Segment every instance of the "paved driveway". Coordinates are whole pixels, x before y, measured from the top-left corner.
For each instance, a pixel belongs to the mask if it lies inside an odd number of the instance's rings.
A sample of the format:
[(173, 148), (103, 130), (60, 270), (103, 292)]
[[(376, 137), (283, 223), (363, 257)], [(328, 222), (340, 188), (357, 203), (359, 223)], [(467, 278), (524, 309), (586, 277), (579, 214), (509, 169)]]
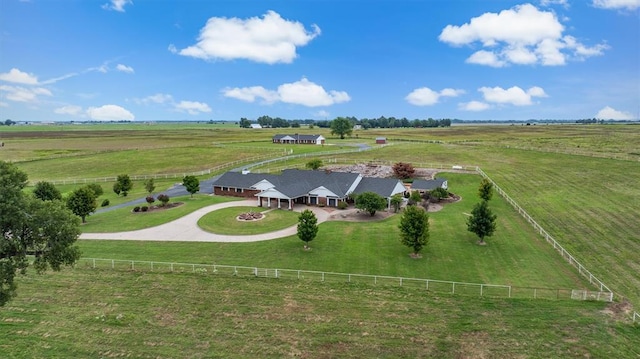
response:
[[(79, 239), (124, 240), (165, 241), (198, 242), (251, 242), (269, 240), (298, 234), (297, 233), (297, 225), (292, 226), (281, 230), (262, 234), (250, 235), (223, 235), (207, 232), (198, 227), (197, 223), (200, 218), (210, 212), (223, 208), (238, 206), (256, 206), (256, 200), (246, 200), (221, 203), (202, 208), (176, 220), (155, 227), (139, 230), (122, 232), (106, 233), (82, 233)], [(318, 224), (329, 219), (329, 213), (322, 208), (303, 206), (295, 206), (293, 210), (299, 212), (305, 209), (309, 209), (313, 211), (318, 219)]]

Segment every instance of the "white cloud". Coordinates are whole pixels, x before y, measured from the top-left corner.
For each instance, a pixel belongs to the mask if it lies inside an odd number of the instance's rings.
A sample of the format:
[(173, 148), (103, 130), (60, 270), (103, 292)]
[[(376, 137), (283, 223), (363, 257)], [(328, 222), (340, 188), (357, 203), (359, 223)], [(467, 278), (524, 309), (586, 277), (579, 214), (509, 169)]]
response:
[(135, 116), (130, 112), (124, 108), (120, 106), (116, 105), (104, 105), (100, 107), (90, 107), (86, 112), (91, 119), (103, 121), (111, 121), (134, 120)]
[(106, 10), (114, 10), (120, 12), (125, 12), (125, 8), (124, 10), (125, 5), (134, 3), (130, 0), (110, 0), (110, 2), (102, 5), (102, 8)]
[(0, 91), (6, 92), (5, 97), (6, 99), (17, 102), (34, 102), (38, 100), (38, 96), (52, 96), (52, 93), (48, 89), (40, 87), (32, 87), (28, 88), (16, 86), (0, 85)]
[(35, 75), (23, 72), (16, 68), (12, 68), (9, 72), (5, 73), (0, 73), (0, 80), (8, 82), (23, 84), (28, 85), (35, 85), (39, 83)]
[(282, 102), (294, 104), (298, 104), (310, 107), (326, 106), (349, 101), (350, 99), (349, 95), (345, 92), (341, 91), (333, 91), (326, 92), (323, 87), (309, 81), (305, 78), (300, 79), (302, 80), (296, 82), (283, 84), (279, 86), (277, 91)]
[(327, 92), (323, 87), (312, 82), (305, 78), (292, 83), (286, 83), (278, 86), (277, 90), (268, 90), (261, 86), (257, 86), (240, 88), (228, 88), (221, 90), (224, 96), (241, 100), (247, 102), (254, 102), (258, 99), (262, 99), (264, 103), (270, 104), (276, 102), (281, 102), (301, 105), (309, 107), (328, 106), (339, 103), (350, 101), (350, 97), (345, 91), (336, 91), (332, 90)]
[(596, 7), (606, 9), (618, 9), (635, 10), (640, 8), (640, 0), (593, 0), (592, 4)]
[(0, 107), (9, 107), (9, 104), (5, 102), (0, 101)]
[(414, 90), (408, 95), (404, 99), (411, 104), (418, 106), (428, 106), (433, 105), (439, 102), (440, 97), (446, 96), (447, 97), (456, 97), (464, 93), (466, 91), (462, 90), (449, 88), (444, 89), (439, 92), (432, 90), (427, 87), (423, 87)]
[(533, 104), (532, 99), (534, 97), (547, 97), (547, 96), (543, 89), (539, 87), (533, 87), (525, 91), (519, 87), (514, 86), (508, 89), (504, 89), (500, 87), (482, 87), (477, 91), (483, 92), (484, 101), (501, 104), (509, 104), (517, 106), (525, 106)]
[(253, 87), (236, 88), (228, 88), (223, 91), (225, 97), (233, 98), (247, 102), (255, 102), (258, 98), (262, 99), (264, 103), (270, 104), (278, 101), (279, 97), (277, 91), (268, 90), (261, 86), (251, 86)]
[(151, 104), (149, 103), (158, 104), (171, 103), (173, 102), (173, 98), (171, 95), (167, 94), (158, 93), (153, 95), (145, 97), (146, 98), (140, 99), (135, 99), (134, 101), (139, 104)]
[(547, 66), (564, 65), (568, 59), (582, 59), (593, 56), (601, 55), (608, 47), (605, 43), (589, 47), (577, 41), (573, 36), (563, 35), (565, 29), (553, 12), (539, 10), (531, 4), (524, 4), (496, 13), (485, 13), (460, 26), (448, 25), (444, 28), (439, 36), (439, 40), (454, 46), (470, 45), (478, 43), (484, 48), (473, 53), (465, 62), (470, 63), (495, 67), (501, 67), (511, 64), (529, 65), (538, 63)]
[(612, 108), (608, 106), (606, 106), (597, 113), (595, 117), (598, 119), (609, 120), (611, 119), (616, 120), (635, 120), (634, 115), (629, 112), (619, 111)]
[(471, 101), (466, 103), (461, 103), (457, 106), (460, 110), (477, 112), (486, 110), (492, 107), (488, 104), (484, 102), (476, 101)]
[(566, 8), (570, 7), (569, 6), (568, 0), (541, 0), (540, 3), (541, 6), (547, 6), (557, 5), (562, 6)]
[(207, 60), (221, 59), (223, 60), (242, 59), (271, 64), (278, 63), (291, 63), (297, 56), (296, 49), (300, 46), (304, 46), (321, 33), (320, 28), (312, 24), (313, 30), (309, 33), (301, 23), (283, 19), (277, 12), (269, 11), (261, 17), (252, 17), (247, 19), (216, 17), (210, 18), (200, 32), (197, 43), (181, 50), (177, 50), (174, 45), (169, 45), (169, 51), (182, 55)]
[(68, 105), (58, 108), (54, 109), (54, 113), (59, 114), (67, 115), (78, 116), (82, 114), (82, 107), (73, 105)]
[(198, 102), (192, 101), (180, 101), (179, 103), (175, 104), (175, 108), (179, 111), (188, 113), (191, 115), (197, 115), (201, 113), (207, 113), (212, 111), (210, 107), (205, 103)]
[(134, 69), (132, 67), (121, 64), (119, 64), (116, 66), (116, 70), (127, 73), (134, 73)]

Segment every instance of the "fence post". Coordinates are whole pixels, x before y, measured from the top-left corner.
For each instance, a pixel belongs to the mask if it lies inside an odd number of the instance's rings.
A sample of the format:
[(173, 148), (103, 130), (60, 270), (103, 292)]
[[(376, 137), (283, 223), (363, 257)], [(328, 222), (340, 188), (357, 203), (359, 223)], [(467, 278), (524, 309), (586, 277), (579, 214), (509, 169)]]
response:
[(509, 286), (508, 289), (509, 289), (508, 293), (508, 297), (511, 298), (511, 286)]
[(481, 284), (480, 287), (480, 295), (482, 298), (483, 294), (483, 284)]
[(452, 294), (455, 294), (455, 282), (452, 282)]
[(150, 264), (151, 271), (155, 270), (154, 269), (153, 266), (153, 261), (151, 261)]
[(114, 260), (111, 261), (112, 267), (113, 270), (114, 268)]
[(95, 270), (96, 266), (96, 262), (94, 257), (93, 262), (93, 267)]
[(325, 278), (325, 274), (326, 273), (322, 272), (322, 282), (324, 282)]
[(131, 269), (134, 270), (135, 269), (134, 266), (134, 261), (131, 261)]

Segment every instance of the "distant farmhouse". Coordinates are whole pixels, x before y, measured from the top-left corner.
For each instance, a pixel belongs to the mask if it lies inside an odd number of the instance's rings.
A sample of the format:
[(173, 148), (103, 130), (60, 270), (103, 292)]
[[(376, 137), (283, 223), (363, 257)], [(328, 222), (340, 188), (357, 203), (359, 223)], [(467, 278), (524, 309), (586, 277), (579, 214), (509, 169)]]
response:
[(262, 129), (263, 127), (259, 124), (250, 124), (250, 128), (255, 129)]
[(257, 197), (259, 207), (280, 208), (285, 207), (291, 211), (294, 204), (325, 205), (331, 207), (337, 207), (340, 202), (345, 202), (351, 194), (355, 195), (365, 192), (373, 192), (387, 199), (389, 208), (392, 195), (405, 193), (405, 187), (399, 179), (365, 177), (358, 173), (336, 172), (325, 170), (310, 171), (293, 169), (286, 169), (280, 175), (239, 172), (228, 172), (222, 175), (213, 185), (214, 194), (249, 198)]
[(273, 143), (288, 144), (309, 144), (324, 145), (326, 139), (321, 135), (311, 135), (295, 134), (291, 135), (281, 134), (277, 134), (273, 136), (272, 141)]

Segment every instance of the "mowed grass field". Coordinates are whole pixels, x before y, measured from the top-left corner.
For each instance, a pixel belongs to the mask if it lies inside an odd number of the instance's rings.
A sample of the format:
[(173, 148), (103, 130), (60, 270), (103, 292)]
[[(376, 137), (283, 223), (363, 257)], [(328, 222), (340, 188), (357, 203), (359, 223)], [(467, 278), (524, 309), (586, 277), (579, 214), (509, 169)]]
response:
[(482, 298), (433, 294), (420, 289), (256, 278), (241, 278), (205, 273), (162, 273), (79, 269), (41, 275), (32, 274), (20, 278), (19, 296), (0, 311), (0, 357), (5, 358), (281, 358), (287, 357), (316, 358), (635, 358), (640, 354), (638, 343), (640, 327), (627, 324), (615, 305), (598, 302)]
[[(182, 243), (123, 241), (80, 241), (84, 257), (138, 260), (173, 261), (192, 263), (255, 266), (270, 268), (301, 269), (335, 272), (397, 276), (542, 288), (593, 289), (580, 275), (561, 258), (499, 197), (492, 200), (491, 207), (499, 217), (498, 230), (486, 246), (476, 246), (477, 237), (466, 230), (465, 221), (474, 204), (478, 202), (477, 192), (480, 176), (472, 174), (442, 173), (448, 180), (450, 188), (462, 197), (461, 201), (445, 205), (442, 210), (430, 214), (430, 243), (423, 251), (423, 259), (415, 260), (409, 256), (411, 250), (400, 243), (399, 214), (383, 220), (380, 214), (365, 222), (328, 221), (320, 224), (317, 238), (310, 243), (312, 251), (303, 251), (303, 243), (295, 235), (286, 238), (250, 243)], [(250, 208), (240, 207), (216, 211), (202, 217), (200, 222), (212, 226), (211, 231), (227, 234), (235, 230), (240, 234), (250, 234), (273, 222), (240, 223), (234, 219), (237, 214)], [(120, 224), (133, 223), (140, 215), (125, 209), (93, 216), (90, 221), (97, 221), (101, 225), (112, 222), (112, 230), (123, 230)], [(297, 214), (276, 209), (266, 214), (285, 216), (284, 224), (295, 225)], [(82, 230), (91, 231), (92, 224), (88, 223)]]
[[(21, 277), (18, 299), (0, 310), (0, 324), (10, 335), (0, 338), (0, 357), (121, 356), (158, 357), (284, 357), (504, 357), (637, 357), (640, 338), (639, 327), (628, 324), (629, 316), (604, 303), (438, 296), (404, 289), (332, 284), (285, 282), (275, 280), (226, 278), (196, 274), (172, 274), (78, 270)], [(580, 261), (620, 296), (630, 299), (637, 309), (640, 302), (640, 249), (640, 166), (635, 157), (640, 145), (640, 126), (455, 126), (451, 128), (360, 131), (350, 142), (367, 142), (376, 136), (415, 141), (438, 141), (442, 143), (394, 141), (394, 145), (375, 151), (336, 156), (346, 160), (479, 165)], [(549, 271), (570, 286), (583, 280), (540, 238), (533, 234), (524, 220), (501, 222), (495, 237), (487, 247), (477, 247), (470, 233), (443, 248), (437, 239), (452, 237), (446, 223), (455, 223), (453, 206), (473, 206), (473, 192), (460, 202), (432, 215), (432, 241), (421, 261), (409, 260), (408, 249), (398, 244), (397, 234), (387, 235), (397, 217), (360, 226), (337, 222), (323, 224), (311, 252), (302, 251), (302, 242), (294, 237), (254, 244), (168, 243), (100, 241), (80, 241), (84, 255), (103, 254), (107, 257), (266, 266), (285, 264), (299, 268), (321, 264), (363, 273), (417, 273), (433, 279), (433, 268), (442, 268), (443, 279), (494, 283), (510, 277), (513, 284), (549, 282)], [(118, 140), (128, 147), (127, 137), (137, 134), (137, 140), (168, 144), (176, 155), (171, 167), (196, 168), (179, 153), (204, 129), (169, 127), (153, 130), (119, 128)], [(78, 140), (60, 148), (40, 148), (42, 160), (17, 163), (26, 173), (55, 174), (55, 179), (70, 175), (56, 170), (56, 159), (50, 151), (81, 151), (82, 134)], [(207, 134), (212, 142), (248, 143), (256, 132), (222, 127)], [(35, 152), (28, 147), (41, 141), (43, 136), (22, 135), (24, 153), (8, 152), (13, 140), (0, 133), (7, 145), (0, 152), (1, 159), (33, 159)], [(135, 163), (120, 162), (111, 175), (135, 172), (135, 164), (155, 156), (154, 149), (136, 152)], [(447, 256), (457, 246), (484, 253), (461, 260)], [(76, 178), (98, 177), (95, 167), (70, 166)], [(496, 198), (491, 203), (502, 219), (508, 218), (506, 203)], [(215, 163), (226, 162), (241, 145), (235, 145), (216, 157)], [(346, 265), (356, 251), (361, 251), (363, 260)], [(100, 129), (89, 140), (100, 148)], [(271, 130), (259, 133), (268, 140), (273, 133), (282, 131)], [(520, 263), (523, 252), (533, 263)], [(515, 239), (499, 236), (519, 232)], [(315, 129), (309, 133), (330, 134)], [(507, 242), (513, 249), (504, 251)], [(287, 165), (304, 164), (302, 160)]]

